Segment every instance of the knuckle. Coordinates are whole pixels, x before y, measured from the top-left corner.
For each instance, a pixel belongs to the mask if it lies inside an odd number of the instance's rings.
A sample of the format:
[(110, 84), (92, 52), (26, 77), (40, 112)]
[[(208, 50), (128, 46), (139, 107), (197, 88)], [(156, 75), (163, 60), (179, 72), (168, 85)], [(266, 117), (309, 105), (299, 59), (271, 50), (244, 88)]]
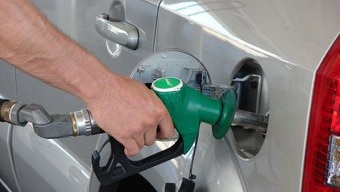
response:
[(157, 123), (157, 118), (153, 118), (150, 116), (144, 119), (144, 123), (145, 127), (150, 128), (150, 127), (154, 127)]

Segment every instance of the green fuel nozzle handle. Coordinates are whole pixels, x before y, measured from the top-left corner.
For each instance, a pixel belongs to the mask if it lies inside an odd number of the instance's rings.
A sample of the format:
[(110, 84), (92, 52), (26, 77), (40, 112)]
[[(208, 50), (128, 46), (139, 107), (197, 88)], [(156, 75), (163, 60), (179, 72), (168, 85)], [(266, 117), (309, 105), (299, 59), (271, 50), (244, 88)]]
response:
[(151, 88), (162, 101), (166, 107), (171, 117), (176, 129), (183, 139), (184, 145), (183, 153), (185, 154), (189, 151), (196, 139), (199, 131), (200, 123), (203, 122), (212, 125), (213, 136), (217, 139), (223, 138), (228, 131), (233, 120), (236, 108), (236, 98), (235, 93), (231, 90), (227, 90), (220, 99), (211, 98), (192, 88), (183, 84), (183, 83), (179, 78), (173, 77), (165, 77), (157, 79), (153, 82)]
[(179, 156), (188, 152), (197, 138), (201, 121), (212, 125), (213, 136), (217, 139), (224, 137), (228, 130), (233, 120), (236, 106), (236, 98), (235, 93), (231, 90), (227, 90), (220, 99), (214, 99), (204, 95), (200, 92), (183, 84), (180, 79), (171, 77), (157, 79), (153, 82), (151, 87), (165, 105), (170, 114), (175, 127), (179, 133), (179, 137), (174, 145), (166, 149), (139, 160), (135, 161), (130, 159), (125, 155), (123, 145), (118, 142), (113, 137), (109, 136), (109, 142), (111, 146), (111, 154), (106, 165), (101, 166), (101, 157), (98, 150), (92, 154), (92, 167), (98, 179), (102, 185), (108, 185), (119, 181), (130, 176)]

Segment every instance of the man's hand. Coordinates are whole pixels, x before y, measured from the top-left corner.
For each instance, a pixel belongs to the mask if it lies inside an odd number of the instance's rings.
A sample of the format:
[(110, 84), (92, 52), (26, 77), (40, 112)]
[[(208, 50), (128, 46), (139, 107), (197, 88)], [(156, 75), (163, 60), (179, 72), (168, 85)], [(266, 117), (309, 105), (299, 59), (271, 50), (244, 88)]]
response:
[(163, 104), (153, 91), (150, 90), (140, 83), (125, 77), (117, 76), (111, 76), (108, 80), (104, 90), (102, 90), (94, 100), (90, 100), (87, 104), (97, 124), (118, 141), (125, 146), (125, 153), (128, 155), (135, 155), (145, 145), (150, 145), (154, 143), (156, 136), (159, 138), (166, 138), (171, 136), (174, 134), (174, 130), (171, 119), (166, 109)]

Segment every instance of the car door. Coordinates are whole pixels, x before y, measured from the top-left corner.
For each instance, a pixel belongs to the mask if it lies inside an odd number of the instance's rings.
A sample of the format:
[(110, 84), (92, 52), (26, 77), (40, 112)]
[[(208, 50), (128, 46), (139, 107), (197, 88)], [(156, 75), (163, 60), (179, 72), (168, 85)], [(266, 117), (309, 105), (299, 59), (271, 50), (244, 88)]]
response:
[[(128, 75), (139, 61), (152, 51), (157, 10), (159, 1), (124, 1), (106, 0), (102, 1), (80, 0), (69, 1), (65, 0), (54, 0), (50, 1), (40, 0), (32, 0), (51, 22), (94, 55), (112, 70), (123, 75)], [(106, 134), (87, 137), (55, 139), (46, 140), (38, 137), (29, 125), (25, 127), (14, 127), (12, 136), (13, 158), (18, 187), (23, 191), (98, 191), (100, 185), (92, 173), (91, 164), (91, 153), (102, 143), (107, 139)], [(24, 103), (37, 103), (45, 107), (50, 114), (67, 113), (85, 107), (83, 102), (71, 95), (45, 84), (18, 70), (10, 68), (6, 74), (12, 82), (16, 79), (16, 90), (13, 82), (13, 90), (4, 96), (12, 97), (17, 96), (18, 101)], [(131, 49), (117, 44), (100, 35), (96, 30), (96, 17), (104, 13), (108, 14), (111, 21), (116, 21), (135, 24), (138, 32), (138, 43), (137, 48)], [(13, 190), (17, 191), (13, 183)], [(6, 139), (1, 142), (8, 142)], [(2, 136), (6, 136), (6, 131)]]

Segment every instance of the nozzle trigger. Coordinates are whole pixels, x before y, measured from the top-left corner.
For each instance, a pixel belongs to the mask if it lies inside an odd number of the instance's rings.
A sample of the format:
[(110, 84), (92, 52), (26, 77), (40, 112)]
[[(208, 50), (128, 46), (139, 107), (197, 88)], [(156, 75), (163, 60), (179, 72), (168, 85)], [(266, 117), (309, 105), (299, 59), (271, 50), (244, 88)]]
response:
[(167, 161), (183, 154), (183, 147), (184, 145), (182, 136), (179, 136), (178, 140), (169, 148), (165, 150), (161, 151), (143, 159), (136, 161), (130, 160), (125, 154), (123, 145), (116, 140), (110, 136), (109, 140), (111, 147), (111, 153), (109, 159), (105, 165), (101, 167), (100, 162), (101, 157), (98, 151), (94, 151), (92, 155), (92, 163), (93, 169), (99, 181), (104, 185), (108, 185), (119, 181), (133, 175), (152, 167)]

